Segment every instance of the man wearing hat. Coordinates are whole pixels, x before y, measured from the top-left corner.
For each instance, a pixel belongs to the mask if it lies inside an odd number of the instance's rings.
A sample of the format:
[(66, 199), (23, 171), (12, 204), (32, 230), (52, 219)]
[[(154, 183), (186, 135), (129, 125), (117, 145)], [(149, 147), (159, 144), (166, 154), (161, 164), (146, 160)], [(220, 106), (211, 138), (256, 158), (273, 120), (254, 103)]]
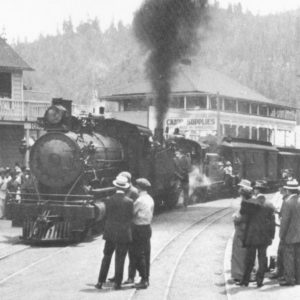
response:
[(281, 214), (280, 235), (280, 242), (283, 246), (283, 266), (284, 264), (283, 279), (279, 283), (283, 286), (291, 286), (296, 284), (300, 284), (300, 202), (298, 193), (299, 189), (299, 185), (297, 180), (294, 179), (287, 182), (284, 188), (287, 192), (287, 197), (282, 206)]
[(246, 249), (245, 269), (241, 285), (248, 286), (250, 280), (251, 272), (254, 266), (256, 254), (257, 252), (258, 260), (258, 269), (256, 275), (257, 287), (261, 287), (263, 284), (264, 276), (267, 264), (267, 256), (266, 254), (267, 248), (272, 242), (275, 232), (275, 219), (273, 206), (266, 202), (264, 195), (261, 194), (261, 191), (264, 187), (262, 183), (257, 181), (253, 187), (254, 196), (249, 199), (244, 201), (244, 205), (241, 210), (241, 214), (246, 216), (246, 228), (244, 240), (244, 245)]
[(107, 198), (105, 202), (106, 210), (106, 219), (104, 229), (103, 238), (105, 241), (104, 254), (99, 275), (98, 282), (95, 287), (101, 289), (103, 284), (106, 280), (113, 252), (115, 251), (115, 278), (114, 289), (120, 289), (123, 276), (124, 263), (127, 251), (132, 238), (131, 224), (133, 215), (133, 201), (124, 195), (129, 187), (128, 179), (123, 176), (118, 176), (113, 182), (113, 184), (116, 188), (116, 193), (112, 196)]
[(133, 264), (139, 272), (141, 277), (141, 282), (134, 287), (140, 289), (144, 289), (148, 287), (149, 283), (150, 264), (150, 260), (151, 246), (150, 241), (152, 233), (151, 227), (151, 223), (153, 216), (154, 206), (154, 202), (152, 197), (147, 193), (151, 186), (150, 182), (144, 178), (140, 178), (136, 180), (136, 185), (139, 191), (139, 195), (138, 199), (134, 203), (134, 215), (132, 228), (133, 236), (133, 240), (132, 244), (133, 254), (132, 261), (133, 259)]
[[(122, 172), (118, 174), (118, 176), (122, 176), (126, 178), (130, 186), (129, 187), (126, 191), (126, 197), (127, 197), (134, 201), (133, 202), (139, 197), (139, 193), (137, 188), (132, 184), (132, 178), (131, 173), (130, 173), (127, 171), (122, 171)], [(123, 283), (126, 284), (130, 284), (134, 282), (135, 272), (136, 271), (134, 266), (132, 264), (132, 250), (130, 245), (128, 250), (129, 258), (128, 275), (128, 279)], [(109, 281), (114, 282), (115, 280), (115, 276), (112, 276), (114, 277), (108, 279)]]

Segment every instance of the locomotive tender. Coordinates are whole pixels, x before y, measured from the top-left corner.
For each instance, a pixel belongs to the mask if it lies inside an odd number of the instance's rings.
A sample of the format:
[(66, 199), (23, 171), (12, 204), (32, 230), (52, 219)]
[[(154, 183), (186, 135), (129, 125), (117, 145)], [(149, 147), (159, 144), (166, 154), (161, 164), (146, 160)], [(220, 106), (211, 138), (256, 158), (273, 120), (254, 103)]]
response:
[[(71, 113), (71, 104), (66, 100), (54, 99), (52, 106), (47, 109), (42, 120), (46, 133), (39, 138), (31, 148), (29, 164), (32, 175), (30, 184), (23, 185), (20, 191), (8, 195), (7, 208), (14, 225), (23, 225), (23, 241), (30, 243), (48, 241), (76, 241), (82, 239), (91, 227), (103, 219), (105, 207), (102, 200), (113, 192), (112, 181), (119, 172), (126, 170), (132, 174), (133, 178), (144, 177), (148, 178), (152, 184), (152, 194), (156, 200), (170, 206), (176, 204), (178, 196), (173, 155), (169, 148), (153, 147), (149, 139), (152, 134), (148, 128), (113, 119), (107, 119), (100, 117), (87, 116), (80, 118), (75, 118)], [(92, 189), (97, 189), (97, 196), (93, 196), (88, 192)]]

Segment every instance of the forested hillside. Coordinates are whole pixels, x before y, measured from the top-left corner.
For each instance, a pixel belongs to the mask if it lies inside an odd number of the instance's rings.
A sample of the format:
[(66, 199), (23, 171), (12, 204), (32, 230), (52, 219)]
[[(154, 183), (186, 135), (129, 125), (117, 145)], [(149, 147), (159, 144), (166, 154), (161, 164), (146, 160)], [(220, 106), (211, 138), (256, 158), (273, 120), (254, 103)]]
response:
[[(282, 103), (296, 104), (300, 87), (300, 58), (299, 54), (300, 46), (300, 12), (296, 11), (282, 14), (265, 16), (255, 16), (250, 13), (243, 13), (240, 5), (221, 10), (217, 3), (211, 9), (211, 15), (209, 27), (204, 33), (201, 41), (199, 50), (193, 61), (224, 73), (267, 96)], [(54, 96), (60, 96), (74, 100), (78, 103), (88, 103), (96, 89), (101, 94), (109, 93), (114, 87), (131, 81), (143, 71), (143, 65), (146, 49), (141, 50), (130, 26), (126, 27), (121, 23), (116, 26), (112, 26), (105, 31), (101, 31), (97, 20), (86, 20), (74, 29), (71, 19), (63, 22), (63, 30), (54, 36), (41, 36), (35, 41), (31, 43), (19, 43), (13, 46), (18, 52), (36, 71), (26, 73), (24, 85), (28, 88), (47, 90)]]

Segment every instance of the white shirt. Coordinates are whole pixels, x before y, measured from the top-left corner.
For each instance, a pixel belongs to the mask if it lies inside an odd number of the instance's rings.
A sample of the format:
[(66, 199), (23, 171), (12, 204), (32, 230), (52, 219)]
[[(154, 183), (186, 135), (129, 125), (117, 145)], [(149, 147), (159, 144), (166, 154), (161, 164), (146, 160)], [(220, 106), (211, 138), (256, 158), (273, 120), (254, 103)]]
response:
[(150, 225), (153, 217), (154, 205), (154, 201), (150, 195), (145, 191), (141, 191), (139, 196), (135, 202), (134, 203), (134, 214), (133, 223), (136, 225)]

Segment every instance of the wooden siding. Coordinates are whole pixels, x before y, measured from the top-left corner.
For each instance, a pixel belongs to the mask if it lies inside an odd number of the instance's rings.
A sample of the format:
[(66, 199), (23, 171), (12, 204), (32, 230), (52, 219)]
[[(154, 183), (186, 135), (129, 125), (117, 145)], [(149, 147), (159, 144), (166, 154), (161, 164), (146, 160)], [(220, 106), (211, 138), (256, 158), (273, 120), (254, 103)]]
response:
[(24, 136), (24, 128), (23, 126), (11, 125), (0, 125), (0, 166), (3, 167), (9, 166), (13, 166), (15, 162), (19, 162), (22, 166), (23, 162), (23, 158), (19, 151), (19, 147), (21, 143), (21, 141)]
[(12, 75), (12, 99), (16, 101), (22, 101), (23, 99), (23, 85), (22, 87), (23, 81), (22, 77), (22, 73), (21, 71), (19, 72), (13, 72)]

